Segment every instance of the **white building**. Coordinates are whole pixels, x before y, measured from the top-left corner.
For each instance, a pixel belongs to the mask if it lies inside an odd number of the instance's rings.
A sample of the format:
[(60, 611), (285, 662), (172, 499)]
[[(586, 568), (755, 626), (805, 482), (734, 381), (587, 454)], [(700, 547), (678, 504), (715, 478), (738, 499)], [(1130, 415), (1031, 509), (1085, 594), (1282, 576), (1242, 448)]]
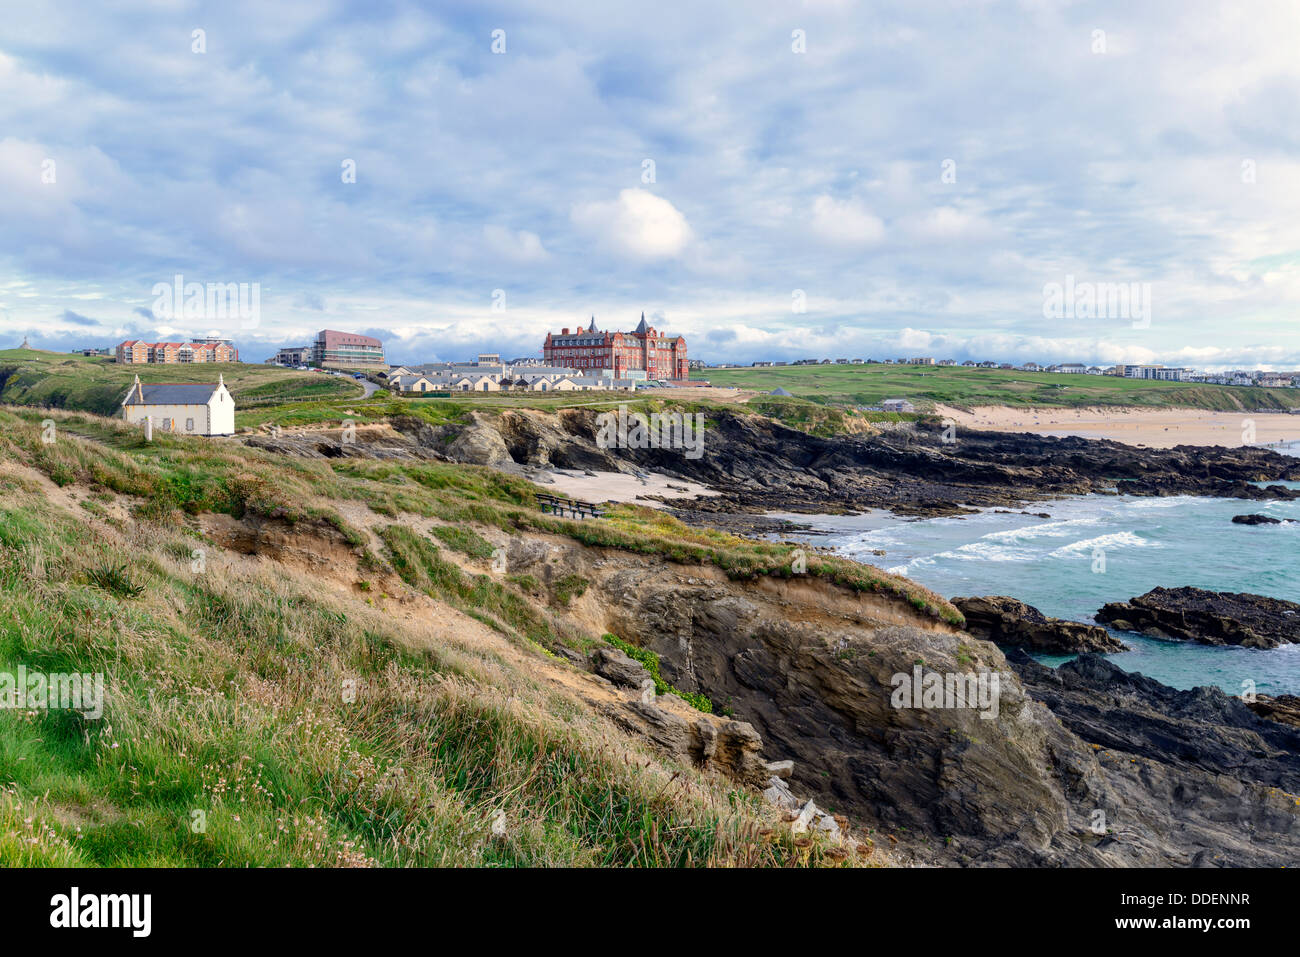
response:
[(915, 406), (908, 400), (900, 398), (890, 398), (882, 401), (881, 408), (887, 412), (915, 412)]
[(143, 425), (146, 419), (152, 419), (153, 428), (166, 432), (199, 435), (232, 435), (235, 430), (235, 406), (232, 397), (224, 384), (224, 378), (221, 374), (217, 384), (176, 384), (172, 383), (142, 384), (138, 375), (122, 403), (123, 419), (129, 423)]
[(1171, 368), (1160, 365), (1126, 365), (1123, 373), (1126, 378), (1145, 379), (1163, 381), (1181, 381), (1186, 370), (1179, 368)]

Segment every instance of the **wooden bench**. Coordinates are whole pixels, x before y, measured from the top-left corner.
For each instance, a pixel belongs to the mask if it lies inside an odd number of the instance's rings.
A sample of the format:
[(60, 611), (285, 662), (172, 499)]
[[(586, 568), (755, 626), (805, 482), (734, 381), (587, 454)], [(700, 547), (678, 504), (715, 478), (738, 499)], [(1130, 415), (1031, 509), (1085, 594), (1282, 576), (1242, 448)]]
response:
[(538, 494), (538, 503), (542, 512), (556, 514), (580, 519), (604, 517), (604, 510), (593, 504), (565, 498), (548, 494)]

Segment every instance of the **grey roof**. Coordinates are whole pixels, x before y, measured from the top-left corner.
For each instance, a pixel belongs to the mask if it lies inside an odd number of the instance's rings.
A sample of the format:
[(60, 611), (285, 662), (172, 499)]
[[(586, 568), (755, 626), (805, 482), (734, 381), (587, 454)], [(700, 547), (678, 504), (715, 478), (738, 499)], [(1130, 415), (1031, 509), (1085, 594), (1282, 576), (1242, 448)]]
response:
[(648, 330), (648, 326), (645, 319), (644, 313), (643, 311), (639, 325), (636, 328), (635, 332), (639, 334), (645, 334)]
[(593, 314), (591, 321), (588, 331), (593, 333), (598, 331), (596, 325)]
[[(219, 388), (219, 384), (185, 384), (159, 383), (157, 384), (141, 384), (139, 390), (133, 385), (124, 405), (206, 405), (215, 391)], [(143, 402), (139, 395), (143, 390)]]
[(775, 396), (792, 397), (792, 393), (779, 386), (777, 389), (771, 391), (769, 394)]

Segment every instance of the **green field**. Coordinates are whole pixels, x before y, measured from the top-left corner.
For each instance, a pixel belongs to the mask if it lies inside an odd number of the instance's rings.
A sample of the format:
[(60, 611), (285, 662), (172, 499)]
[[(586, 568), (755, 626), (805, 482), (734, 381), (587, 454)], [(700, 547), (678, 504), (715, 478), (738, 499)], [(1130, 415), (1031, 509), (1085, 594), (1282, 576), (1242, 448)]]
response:
[(0, 402), (70, 409), (108, 415), (116, 414), (130, 384), (138, 373), (143, 383), (215, 381), (220, 372), (239, 407), (245, 408), (303, 400), (360, 396), (363, 390), (353, 380), (311, 372), (300, 372), (270, 365), (237, 363), (168, 365), (119, 365), (111, 359), (25, 349), (0, 350)]
[(830, 365), (697, 370), (692, 377), (715, 385), (768, 392), (780, 386), (796, 396), (824, 404), (876, 405), (886, 398), (907, 398), (921, 407), (935, 402), (965, 408), (983, 405), (1035, 407), (1137, 406), (1196, 408), (1227, 411), (1300, 408), (1300, 390), (1132, 380), (1111, 376), (1035, 373), (1008, 370), (874, 364), (870, 365)]

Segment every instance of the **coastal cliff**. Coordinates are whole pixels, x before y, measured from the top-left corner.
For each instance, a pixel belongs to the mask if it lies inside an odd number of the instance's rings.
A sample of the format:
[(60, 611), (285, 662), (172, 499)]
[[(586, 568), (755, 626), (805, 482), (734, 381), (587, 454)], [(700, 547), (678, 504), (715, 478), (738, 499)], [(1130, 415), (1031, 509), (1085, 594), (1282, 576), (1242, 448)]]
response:
[(1118, 442), (956, 429), (934, 419), (869, 435), (813, 436), (766, 417), (732, 409), (708, 409), (701, 456), (690, 458), (677, 449), (600, 448), (597, 442), (599, 412), (580, 408), (549, 412), (522, 409), (470, 414), (467, 422), (435, 425), (413, 416), (395, 416), (386, 432), (346, 445), (327, 432), (301, 437), (257, 435), (245, 439), (251, 445), (297, 455), (432, 458), (490, 466), (527, 475), (551, 468), (635, 473), (655, 472), (708, 486), (716, 495), (671, 503), (677, 508), (706, 515), (774, 511), (827, 512), (882, 508), (909, 515), (961, 514), (978, 508), (1019, 506), (1051, 497), (1088, 493), (1160, 496), (1191, 494), (1260, 501), (1300, 499), (1300, 490), (1260, 483), (1300, 480), (1300, 460), (1261, 448), (1180, 447), (1164, 450), (1135, 448)]
[[(1300, 798), (1296, 797), (1294, 730), (1216, 694), (1191, 696), (1100, 670), (1043, 674), (967, 631), (952, 605), (910, 581), (864, 565), (684, 524), (663, 512), (622, 504), (598, 520), (575, 521), (541, 513), (518, 459), (570, 463), (604, 451), (536, 428), (530, 412), (504, 431), (486, 424), (419, 437), (393, 429), (335, 456), (164, 436), (147, 445), (121, 423), (81, 416), (4, 413), (6, 486), (16, 502), (6, 568), (24, 587), (3, 593), (43, 648), (80, 634), (77, 655), (121, 649), (111, 723), (134, 734), (120, 754), (107, 749), (110, 779), (159, 754), (146, 741), (179, 733), (223, 768), (253, 747), (199, 721), (177, 725), (150, 704), (159, 688), (257, 710), (257, 721), (276, 728), (282, 714), (307, 715), (329, 732), (310, 736), (312, 766), (301, 765), (298, 746), (273, 750), (276, 777), (341, 802), (336, 830), (360, 807), (381, 831), (358, 853), (382, 861), (765, 863), (805, 860), (971, 865), (1287, 865), (1300, 855)], [(623, 824), (583, 817), (592, 800), (638, 810), (627, 820), (657, 835), (629, 845), (616, 836)], [(247, 813), (267, 827), (294, 794), (253, 792)], [(505, 469), (448, 463), (434, 453), (459, 443), (456, 455), (506, 456)], [(496, 808), (521, 824), (498, 841), (485, 824)], [(357, 709), (338, 691), (359, 676), (372, 688)], [(702, 849), (692, 834), (725, 833), (726, 843)], [(41, 416), (53, 415), (59, 440), (42, 442)], [(51, 751), (45, 759), (75, 777), (80, 766)], [(141, 622), (142, 637), (117, 638), (123, 622)], [(253, 864), (282, 861), (259, 850), (238, 857)], [(354, 454), (365, 443), (387, 451), (368, 457)], [(180, 809), (206, 799), (185, 792)]]

